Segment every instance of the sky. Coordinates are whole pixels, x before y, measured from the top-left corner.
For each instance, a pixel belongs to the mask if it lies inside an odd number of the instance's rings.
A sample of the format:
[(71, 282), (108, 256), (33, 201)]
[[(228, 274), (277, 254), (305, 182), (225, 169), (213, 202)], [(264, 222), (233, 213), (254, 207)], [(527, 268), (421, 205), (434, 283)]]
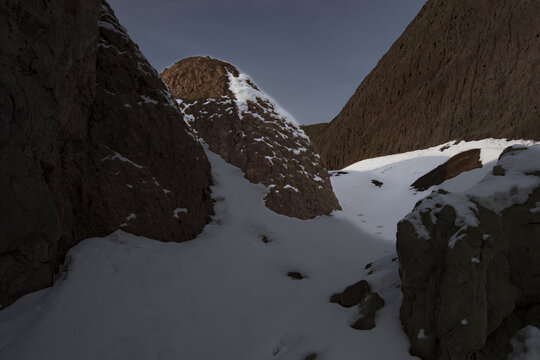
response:
[(251, 77), (258, 86), (275, 100), (301, 124), (329, 122), (337, 115), (363, 79), (373, 68), (423, 6), (424, 0), (196, 0), (108, 0), (120, 21), (152, 65), (160, 72), (165, 68), (186, 57), (193, 56), (208, 56), (229, 62)]

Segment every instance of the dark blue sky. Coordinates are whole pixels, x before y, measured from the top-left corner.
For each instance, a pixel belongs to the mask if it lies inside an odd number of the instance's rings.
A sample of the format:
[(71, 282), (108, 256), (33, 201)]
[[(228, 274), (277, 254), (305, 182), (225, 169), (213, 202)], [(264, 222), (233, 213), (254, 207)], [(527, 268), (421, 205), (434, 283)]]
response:
[(109, 0), (119, 19), (153, 66), (160, 72), (166, 67), (183, 58), (196, 55), (206, 55), (230, 62), (253, 79), (258, 86), (272, 97), (301, 123), (305, 124), (330, 121), (338, 113), (364, 77), (368, 74), (419, 11), (426, 0), (194, 0), (176, 1), (172, 0)]

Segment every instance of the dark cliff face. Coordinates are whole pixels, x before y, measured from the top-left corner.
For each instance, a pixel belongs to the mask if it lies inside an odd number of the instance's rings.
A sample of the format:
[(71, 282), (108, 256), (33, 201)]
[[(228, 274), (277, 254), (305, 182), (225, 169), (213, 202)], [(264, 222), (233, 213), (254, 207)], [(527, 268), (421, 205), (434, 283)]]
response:
[(305, 219), (328, 214), (334, 210), (341, 209), (338, 200), (333, 192), (328, 173), (304, 134), (275, 103), (262, 92), (246, 75), (242, 74), (232, 65), (215, 59), (199, 57), (185, 59), (164, 70), (162, 77), (180, 103), (187, 119), (200, 137), (205, 140), (211, 150), (217, 153), (230, 163), (240, 168), (250, 182), (265, 184), (269, 190), (264, 202), (268, 208), (280, 214)]
[(9, 0), (0, 13), (1, 38), (0, 117), (2, 125), (0, 136), (0, 263), (0, 305), (6, 306), (24, 294), (51, 285), (54, 275), (67, 250), (83, 238), (105, 235), (118, 229), (165, 241), (183, 241), (196, 237), (214, 211), (209, 189), (211, 182), (210, 167), (202, 148), (193, 137), (162, 81), (118, 22), (108, 4), (98, 0), (84, 1), (76, 0), (45, 3), (22, 2)]
[(307, 127), (306, 132), (328, 168), (339, 169), (362, 159), (428, 147), (456, 139), (472, 140), (490, 137), (516, 139), (540, 139), (540, 96), (540, 74), (537, 70), (540, 65), (540, 3), (533, 1), (510, 2), (501, 0), (461, 1), (429, 0), (418, 15), (360, 85), (342, 110), (323, 131)]

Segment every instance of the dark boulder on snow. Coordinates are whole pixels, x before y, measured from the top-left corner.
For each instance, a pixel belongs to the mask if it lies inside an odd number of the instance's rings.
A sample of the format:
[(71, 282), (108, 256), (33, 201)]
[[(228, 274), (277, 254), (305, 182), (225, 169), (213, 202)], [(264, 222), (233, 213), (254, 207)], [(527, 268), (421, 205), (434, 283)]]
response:
[(162, 81), (118, 22), (108, 4), (98, 0), (82, 1), (30, 2), (7, 0), (0, 13), (0, 49), (2, 61), (0, 111), (3, 129), (0, 139), (0, 288), (0, 304), (5, 307), (22, 295), (50, 285), (54, 274), (68, 249), (84, 238), (102, 236), (119, 229), (165, 241), (182, 241), (194, 238), (208, 221), (214, 209), (208, 188), (211, 183), (210, 167), (202, 148), (194, 138)]
[(212, 151), (218, 154), (228, 162), (242, 169), (247, 179), (253, 183), (261, 183), (269, 188), (264, 202), (268, 208), (280, 214), (305, 219), (327, 214), (341, 208), (333, 191), (328, 173), (320, 161), (320, 157), (313, 150), (308, 139), (287, 113), (282, 110), (247, 77), (230, 64), (206, 57), (192, 57), (180, 61), (164, 71), (161, 76), (168, 85), (173, 95), (178, 101), (191, 125)]
[(505, 359), (512, 350), (510, 339), (519, 330), (527, 325), (540, 326), (540, 229), (540, 146), (528, 148), (508, 148), (499, 158), (498, 167), (504, 170), (504, 174), (490, 174), (466, 193), (450, 193), (439, 190), (418, 203), (413, 211), (398, 224), (397, 240), (403, 301), (400, 316), (405, 331), (411, 342), (411, 353), (425, 359), (485, 360), (492, 359)]
[(536, 70), (540, 61), (540, 1), (479, 0), (473, 1), (451, 0), (429, 0), (399, 38), (361, 83), (338, 115), (328, 124), (315, 124), (304, 128), (328, 169), (340, 169), (363, 159), (426, 148), (457, 139), (476, 140), (492, 137), (499, 138), (540, 140), (540, 96), (540, 72)]
[(351, 307), (357, 305), (367, 297), (371, 292), (371, 288), (368, 282), (364, 280), (358, 282), (347, 287), (343, 292), (334, 294), (330, 297), (330, 302), (339, 304), (345, 307)]
[(376, 326), (375, 321), (377, 311), (384, 307), (385, 303), (383, 299), (378, 293), (374, 292), (368, 294), (362, 301), (359, 305), (359, 313), (360, 317), (350, 326), (357, 330), (371, 330)]
[(343, 292), (334, 294), (330, 297), (330, 302), (335, 303), (348, 308), (358, 305), (359, 317), (351, 326), (353, 328), (359, 330), (369, 330), (375, 327), (375, 322), (376, 312), (386, 304), (377, 292), (372, 292), (369, 284), (366, 280), (362, 280), (347, 287)]
[(433, 186), (438, 185), (449, 179), (457, 176), (464, 172), (478, 168), (482, 168), (482, 164), (480, 160), (480, 149), (470, 149), (472, 150), (465, 151), (455, 155), (443, 164), (417, 179), (417, 180), (410, 186), (419, 191), (424, 191)]

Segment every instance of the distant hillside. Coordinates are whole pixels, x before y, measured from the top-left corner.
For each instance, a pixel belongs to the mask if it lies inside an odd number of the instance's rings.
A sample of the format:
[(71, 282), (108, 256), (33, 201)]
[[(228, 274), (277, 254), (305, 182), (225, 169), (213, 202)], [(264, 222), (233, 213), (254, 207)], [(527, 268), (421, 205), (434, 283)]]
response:
[(365, 158), (429, 147), (454, 139), (511, 138), (540, 139), (540, 27), (540, 1), (468, 0), (430, 0), (357, 89), (340, 113), (327, 126), (313, 125), (304, 128), (328, 168), (338, 169)]

